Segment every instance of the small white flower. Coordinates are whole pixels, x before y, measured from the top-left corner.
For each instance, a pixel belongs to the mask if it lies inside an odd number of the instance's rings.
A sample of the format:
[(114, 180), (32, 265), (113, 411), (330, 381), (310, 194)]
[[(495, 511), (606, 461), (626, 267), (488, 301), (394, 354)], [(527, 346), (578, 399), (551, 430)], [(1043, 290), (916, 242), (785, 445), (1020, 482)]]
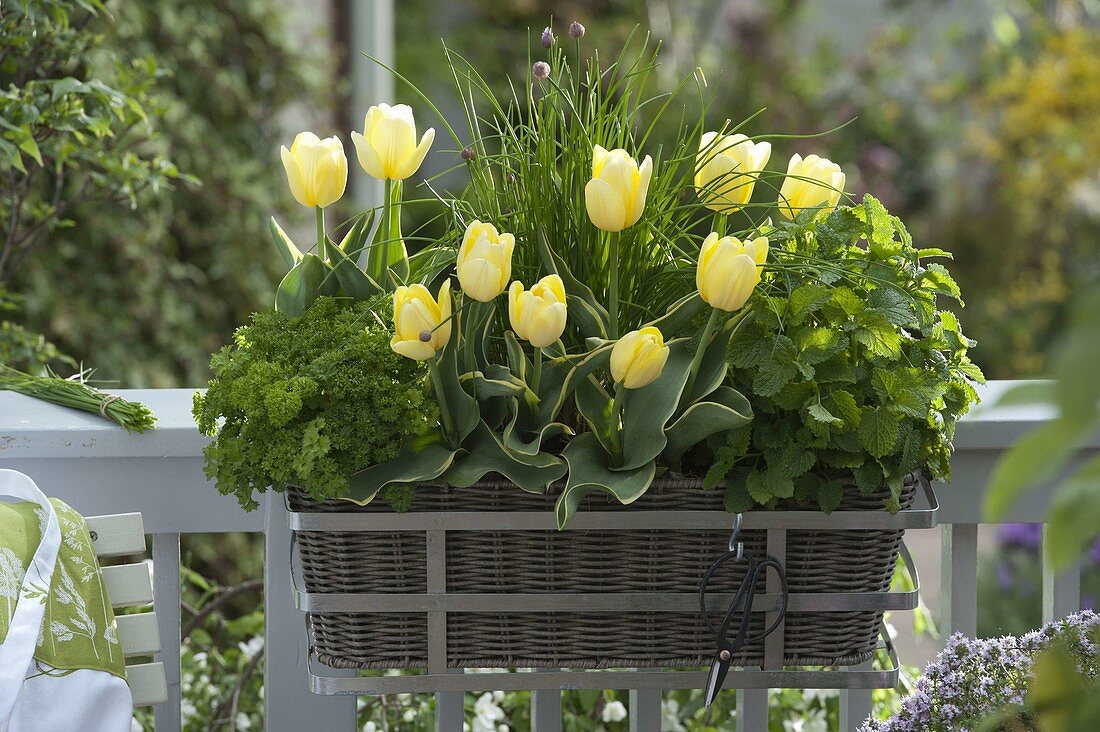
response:
[(495, 702), (499, 703), (504, 701), (505, 695), (504, 691), (493, 691), (493, 698)]
[(181, 720), (186, 721), (196, 716), (197, 710), (193, 703), (186, 699), (182, 699), (181, 702)]
[(131, 718), (131, 732), (144, 732), (143, 725), (135, 718)]
[(362, 732), (377, 732), (377, 727), (376, 723), (372, 721), (368, 721), (364, 726)]
[(238, 643), (238, 647), (244, 657), (248, 660), (252, 660), (264, 647), (264, 636), (255, 636), (247, 642), (242, 642)]
[(621, 701), (614, 700), (605, 705), (602, 711), (602, 719), (604, 723), (608, 723), (619, 722), (623, 720), (627, 717), (627, 710)]
[(497, 731), (495, 732), (510, 732), (510, 728), (507, 724), (502, 724), (497, 727)]
[(416, 712), (412, 709), (407, 709), (403, 714), (403, 718), (405, 722), (413, 722), (416, 717)]
[(241, 712), (236, 716), (236, 728), (242, 730), (247, 730), (251, 728), (251, 720), (245, 713)]
[(475, 704), (475, 715), (486, 720), (495, 722), (504, 719), (505, 716), (503, 711), (494, 701), (493, 694), (487, 692), (480, 697)]

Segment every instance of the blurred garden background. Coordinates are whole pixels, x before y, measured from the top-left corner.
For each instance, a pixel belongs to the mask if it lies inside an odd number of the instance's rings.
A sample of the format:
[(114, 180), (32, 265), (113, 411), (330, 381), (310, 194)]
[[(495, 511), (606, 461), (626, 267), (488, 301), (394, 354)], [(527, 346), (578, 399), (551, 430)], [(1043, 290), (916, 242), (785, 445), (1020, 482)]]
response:
[[(408, 87), (396, 82), (393, 99), (366, 99), (351, 85), (349, 69), (361, 62), (351, 31), (354, 0), (145, 1), (140, 3), (26, 0), (0, 5), (0, 362), (25, 370), (53, 369), (65, 376), (90, 367), (98, 384), (111, 388), (198, 386), (207, 380), (209, 357), (253, 311), (270, 307), (281, 264), (267, 236), (269, 215), (309, 231), (313, 219), (290, 199), (277, 151), (301, 129), (342, 136), (361, 125), (366, 103), (400, 100), (416, 107), (419, 125), (440, 127)], [(979, 346), (971, 353), (990, 379), (1043, 376), (1045, 358), (1077, 295), (1097, 277), (1100, 223), (1100, 1), (1080, 0), (403, 0), (395, 5), (394, 63), (400, 72), (457, 116), (440, 38), (479, 68), (490, 85), (506, 91), (508, 75), (522, 76), (548, 22), (563, 39), (570, 20), (586, 25), (585, 47), (617, 47), (639, 24), (663, 42), (666, 52), (654, 92), (672, 88), (697, 65), (705, 69), (714, 125), (762, 112), (743, 131), (822, 136), (784, 143), (770, 164), (779, 170), (794, 149), (822, 154), (842, 165), (854, 198), (870, 190), (907, 223), (920, 245), (948, 250), (967, 304), (959, 316)], [(192, 729), (259, 727), (260, 703), (226, 706), (235, 689), (256, 700), (263, 652), (252, 640), (262, 624), (257, 565), (261, 560), (252, 537), (232, 535), (185, 545), (191, 625), (186, 622)], [(1004, 613), (980, 619), (983, 634), (1037, 626), (1039, 577), (1035, 530), (1016, 526), (989, 540), (981, 592), (1000, 594)], [(613, 694), (575, 702), (578, 729), (624, 729)], [(398, 701), (384, 699), (363, 712), (366, 728), (428, 729)], [(437, 143), (418, 177), (444, 189), (461, 181), (443, 174), (459, 162), (459, 151)], [(404, 231), (430, 237), (442, 226), (406, 206)], [(669, 729), (692, 729), (690, 699), (669, 713)], [(800, 695), (821, 720), (835, 714), (835, 704)], [(1082, 580), (1086, 603), (1100, 590), (1095, 568)], [(507, 699), (470, 700), (491, 718)], [(347, 197), (334, 220), (354, 213)], [(524, 719), (508, 719), (509, 729), (526, 729)]]

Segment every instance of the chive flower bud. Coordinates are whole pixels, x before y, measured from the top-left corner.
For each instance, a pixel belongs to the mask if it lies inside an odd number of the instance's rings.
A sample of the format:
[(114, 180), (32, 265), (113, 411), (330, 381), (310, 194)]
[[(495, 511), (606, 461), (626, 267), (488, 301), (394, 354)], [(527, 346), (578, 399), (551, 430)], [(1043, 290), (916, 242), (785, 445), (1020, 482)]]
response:
[(555, 38), (550, 27), (545, 27), (541, 36), (541, 40), (542, 46), (546, 49), (550, 49), (553, 45), (556, 39)]
[(584, 36), (586, 31), (585, 27), (575, 20), (569, 25), (568, 33), (571, 38), (578, 40)]
[(549, 64), (543, 61), (538, 61), (533, 65), (532, 70), (533, 75), (536, 79), (543, 80), (548, 78), (551, 70)]

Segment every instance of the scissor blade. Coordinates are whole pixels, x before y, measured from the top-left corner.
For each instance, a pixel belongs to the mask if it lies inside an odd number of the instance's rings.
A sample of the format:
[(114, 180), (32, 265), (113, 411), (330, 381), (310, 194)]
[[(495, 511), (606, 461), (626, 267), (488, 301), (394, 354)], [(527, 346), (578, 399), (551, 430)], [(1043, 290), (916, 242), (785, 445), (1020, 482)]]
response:
[(707, 684), (705, 696), (705, 708), (710, 706), (721, 689), (729, 667), (728, 663), (716, 659), (712, 664)]

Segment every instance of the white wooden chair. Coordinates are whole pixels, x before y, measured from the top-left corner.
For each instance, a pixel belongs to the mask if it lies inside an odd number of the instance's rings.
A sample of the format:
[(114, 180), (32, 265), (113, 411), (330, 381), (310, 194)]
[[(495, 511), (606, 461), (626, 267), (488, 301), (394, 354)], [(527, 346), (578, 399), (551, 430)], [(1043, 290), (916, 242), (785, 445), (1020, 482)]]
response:
[[(147, 613), (117, 615), (119, 641), (127, 659), (153, 656), (162, 650), (156, 612), (152, 609), (153, 597), (152, 577), (149, 564), (142, 562), (134, 564), (102, 565), (102, 574), (112, 605), (115, 609), (143, 606), (150, 607)], [(141, 513), (122, 514), (88, 517), (86, 521), (96, 555), (100, 560), (142, 554), (147, 551)], [(127, 663), (126, 672), (135, 707), (150, 706), (167, 702), (168, 695), (165, 670), (162, 662)]]

